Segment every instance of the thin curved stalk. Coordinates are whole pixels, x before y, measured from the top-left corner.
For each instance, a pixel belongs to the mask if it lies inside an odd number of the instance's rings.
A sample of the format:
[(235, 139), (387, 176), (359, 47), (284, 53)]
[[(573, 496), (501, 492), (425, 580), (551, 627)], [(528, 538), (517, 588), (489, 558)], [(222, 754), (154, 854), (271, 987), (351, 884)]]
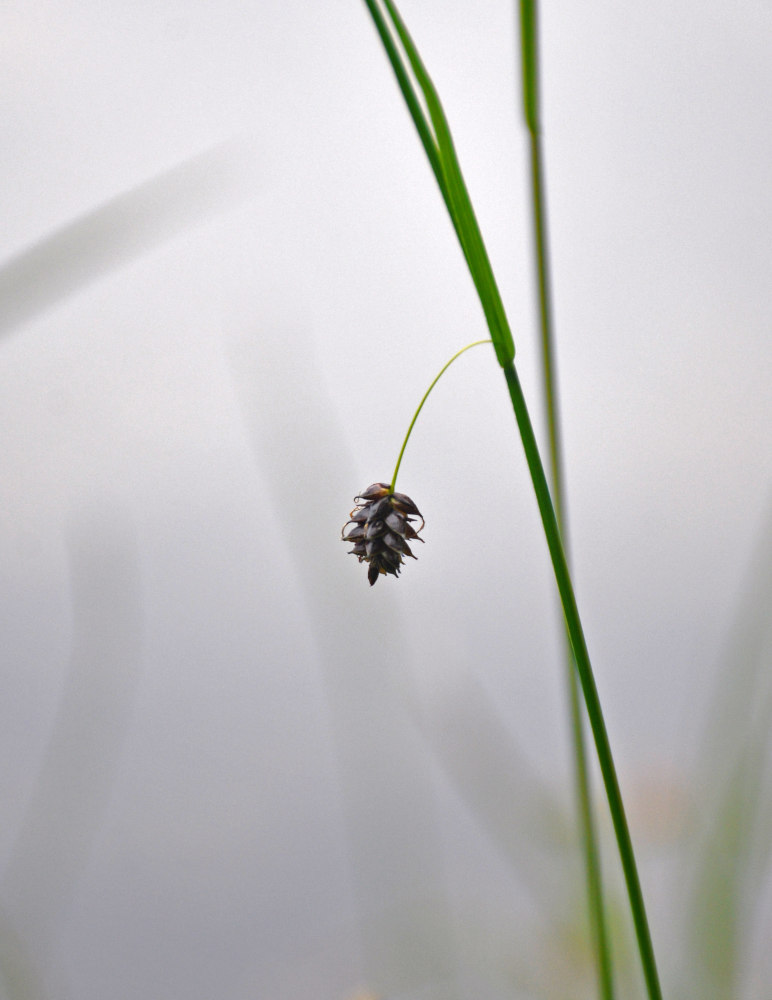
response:
[(422, 409), (429, 395), (441, 377), (454, 361), (469, 349), (482, 344), (491, 343), (490, 339), (476, 341), (467, 345), (453, 355), (440, 371), (430, 385), (422, 398), (409, 426), (402, 445), (397, 461), (390, 486), (390, 491), (392, 494), (395, 490), (397, 478), (405, 450), (413, 428)]

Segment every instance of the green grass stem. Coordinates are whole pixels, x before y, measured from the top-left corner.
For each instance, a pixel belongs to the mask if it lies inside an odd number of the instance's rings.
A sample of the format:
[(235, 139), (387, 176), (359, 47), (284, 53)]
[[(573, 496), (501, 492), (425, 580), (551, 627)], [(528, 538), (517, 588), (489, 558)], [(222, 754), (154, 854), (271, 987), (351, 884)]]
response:
[[(539, 79), (538, 12), (536, 0), (520, 0), (520, 28), (524, 114), (529, 136), (533, 233), (537, 275), (543, 394), (548, 437), (551, 487), (557, 521), (567, 554), (567, 520), (564, 501), (562, 447), (560, 429), (557, 376), (555, 363), (548, 239), (541, 130)], [(583, 721), (575, 664), (570, 639), (566, 632), (564, 647), (576, 791), (587, 884), (589, 919), (596, 965), (599, 993), (603, 1000), (613, 1000), (614, 994), (611, 959), (601, 873), (600, 855), (593, 809)]]
[(488, 339), (473, 342), (467, 345), (453, 355), (440, 371), (430, 385), (422, 398), (409, 426), (399, 454), (390, 486), (390, 492), (394, 493), (398, 474), (404, 453), (413, 428), (422, 409), (429, 395), (439, 380), (452, 363), (465, 352), (474, 347), (492, 342)]
[(614, 828), (647, 989), (650, 1000), (663, 1000), (635, 858), (607, 732), (556, 517), (525, 398), (513, 363), (504, 372), (532, 480), (559, 591), (565, 620), (580, 680)]

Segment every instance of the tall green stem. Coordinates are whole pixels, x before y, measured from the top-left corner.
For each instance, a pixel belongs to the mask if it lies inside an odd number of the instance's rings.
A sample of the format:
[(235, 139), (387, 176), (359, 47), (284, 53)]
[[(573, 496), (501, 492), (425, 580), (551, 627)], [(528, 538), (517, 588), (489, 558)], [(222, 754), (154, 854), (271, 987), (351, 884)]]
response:
[(556, 516), (526, 403), (513, 363), (503, 369), (528, 464), (559, 591), (567, 629), (579, 676), (608, 801), (622, 866), (645, 979), (650, 1000), (662, 1000), (662, 996), (645, 908), (631, 840), (607, 733), (564, 551)]
[[(557, 381), (554, 358), (549, 257), (540, 115), (538, 21), (536, 0), (520, 0), (520, 12), (524, 115), (529, 134), (534, 247), (537, 267), (542, 373), (544, 389), (545, 420), (548, 433), (552, 493), (558, 525), (567, 552), (567, 521), (564, 502), (562, 450), (560, 430)], [(593, 812), (583, 719), (574, 660), (570, 640), (567, 634), (564, 646), (578, 808), (587, 883), (589, 918), (596, 962), (599, 993), (604, 1000), (613, 1000), (614, 992), (597, 835)]]

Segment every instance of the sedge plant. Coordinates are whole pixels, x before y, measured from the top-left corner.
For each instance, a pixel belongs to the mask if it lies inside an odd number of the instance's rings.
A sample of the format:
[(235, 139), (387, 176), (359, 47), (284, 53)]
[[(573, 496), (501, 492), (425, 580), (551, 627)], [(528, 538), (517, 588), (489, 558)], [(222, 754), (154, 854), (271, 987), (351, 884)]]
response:
[[(618, 848), (648, 999), (661, 1000), (661, 989), (637, 867), (611, 749), (565, 553), (559, 522), (515, 363), (515, 345), (497, 285), (455, 151), (450, 129), (436, 90), (393, 0), (365, 0), (424, 148), (452, 222), (485, 316), (497, 362), (502, 370), (523, 447), (554, 572), (568, 638), (591, 729)], [(421, 515), (411, 499), (395, 492), (396, 471), (392, 483), (375, 483), (356, 499), (364, 501), (350, 515), (355, 526), (346, 538), (354, 543), (353, 553), (370, 564), (368, 574), (371, 584), (382, 574), (397, 575), (405, 554), (411, 554), (407, 540), (418, 536), (410, 520)], [(598, 928), (602, 926), (601, 893), (591, 883), (591, 893), (596, 892), (595, 946), (606, 948), (605, 938), (598, 939)], [(526, 90), (526, 109), (535, 107), (536, 89)], [(609, 997), (610, 981), (601, 970), (600, 982)], [(535, 54), (535, 32), (531, 32), (534, 48), (525, 47), (526, 60)], [(526, 27), (536, 26), (526, 10)], [(590, 845), (595, 861), (598, 850)], [(532, 120), (538, 134), (538, 119)], [(534, 61), (532, 79), (536, 80)]]

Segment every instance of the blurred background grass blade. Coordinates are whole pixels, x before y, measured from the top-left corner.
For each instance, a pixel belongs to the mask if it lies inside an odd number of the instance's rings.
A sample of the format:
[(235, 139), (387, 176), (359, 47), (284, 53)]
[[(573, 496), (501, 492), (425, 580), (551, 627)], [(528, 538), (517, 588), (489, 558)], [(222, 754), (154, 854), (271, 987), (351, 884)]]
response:
[[(297, 625), (310, 618), (335, 746), (364, 980), (379, 993), (462, 1000), (456, 988), (455, 939), (438, 845), (441, 837), (429, 759), (415, 721), (419, 709), (402, 627), (391, 594), (378, 592), (375, 610), (365, 576), (358, 573), (330, 573), (330, 568), (343, 554), (339, 524), (329, 525), (320, 515), (326, 508), (339, 509), (342, 524), (351, 498), (340, 492), (343, 476), (329, 478), (327, 470), (340, 464), (345, 448), (332, 403), (320, 382), (313, 346), (302, 331), (293, 331), (294, 352), (287, 352), (284, 332), (266, 331), (232, 347), (233, 370), (260, 471), (273, 500), (276, 517), (284, 532), (297, 577)], [(351, 635), (358, 636), (359, 653), (354, 659), (350, 654)], [(298, 394), (286, 392), (288, 382), (302, 391), (302, 407), (298, 406)], [(299, 409), (310, 421), (301, 435)], [(308, 503), (308, 484), (313, 484), (314, 503)], [(357, 481), (352, 464), (348, 478)]]
[(115, 197), (50, 233), (0, 266), (0, 336), (7, 333), (103, 275), (127, 263), (218, 211), (226, 208), (245, 197), (255, 184), (249, 175), (255, 166), (239, 144), (231, 142), (207, 150)]
[(0, 995), (5, 1000), (46, 1000), (47, 994), (42, 984), (38, 968), (25, 943), (21, 941), (16, 929), (8, 915), (0, 907)]
[(18, 987), (11, 1000), (33, 994), (36, 975), (44, 982), (56, 933), (76, 892), (109, 798), (130, 714), (140, 669), (143, 623), (136, 540), (133, 525), (119, 506), (83, 509), (70, 525), (69, 538), (71, 582), (73, 593), (73, 644), (57, 716), (27, 807), (26, 814), (2, 876), (2, 898), (8, 914), (12, 914), (16, 938), (20, 943), (13, 954), (34, 956), (35, 968), (24, 977), (12, 976)]
[[(549, 447), (550, 483), (557, 520), (567, 558), (570, 566), (567, 513), (563, 484), (563, 465), (557, 373), (556, 369), (548, 231), (541, 128), (538, 11), (537, 0), (520, 0), (520, 30), (524, 115), (529, 137), (532, 217), (538, 296), (544, 417)], [(584, 728), (584, 719), (574, 656), (569, 636), (561, 616), (575, 782), (580, 831), (586, 871), (589, 922), (594, 943), (599, 992), (602, 997), (611, 1000), (614, 992), (601, 871), (601, 862), (593, 807)]]
[(712, 1000), (742, 995), (745, 949), (749, 938), (748, 931), (757, 896), (763, 884), (757, 876), (763, 875), (765, 865), (760, 865), (758, 826), (767, 738), (754, 733), (722, 788), (721, 798), (711, 815), (712, 821), (700, 859), (688, 930), (694, 963), (692, 982), (699, 984), (699, 997)]
[(573, 840), (561, 801), (543, 781), (474, 674), (469, 674), (455, 691), (437, 699), (427, 711), (424, 726), (443, 769), (454, 786), (490, 839), (505, 856), (527, 889), (536, 910), (546, 915), (562, 911), (566, 898), (563, 863), (570, 863)]
[(684, 993), (696, 984), (700, 996), (710, 1000), (743, 995), (745, 989), (753, 920), (763, 894), (772, 845), (769, 813), (772, 739), (772, 681), (768, 670), (772, 657), (772, 515), (770, 511), (739, 601), (739, 609), (723, 655), (697, 767), (694, 791), (696, 812), (689, 832), (697, 846), (691, 868), (691, 883), (684, 893), (687, 900), (683, 935), (687, 950), (686, 968), (681, 970)]

